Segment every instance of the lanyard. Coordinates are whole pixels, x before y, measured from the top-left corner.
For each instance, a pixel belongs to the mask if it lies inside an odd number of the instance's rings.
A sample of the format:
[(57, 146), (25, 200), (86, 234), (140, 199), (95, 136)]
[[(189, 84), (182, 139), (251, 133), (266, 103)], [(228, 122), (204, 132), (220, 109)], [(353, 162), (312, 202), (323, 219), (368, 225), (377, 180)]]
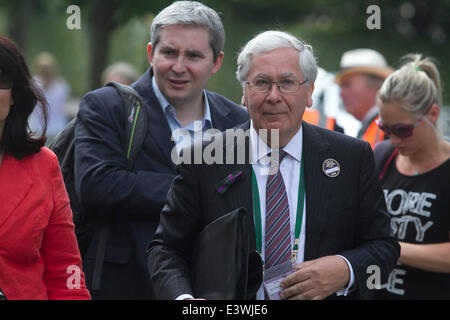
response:
[[(299, 239), (300, 235), (303, 216), (303, 210), (305, 194), (304, 180), (303, 159), (303, 155), (300, 164), (299, 186), (298, 193), (297, 210), (295, 226), (295, 240), (294, 245), (292, 251), (292, 261), (295, 262), (297, 257)], [(256, 248), (259, 254), (262, 255), (262, 234), (261, 213), (259, 192), (257, 182), (256, 176), (252, 167), (252, 192), (253, 210), (255, 223), (256, 241)]]

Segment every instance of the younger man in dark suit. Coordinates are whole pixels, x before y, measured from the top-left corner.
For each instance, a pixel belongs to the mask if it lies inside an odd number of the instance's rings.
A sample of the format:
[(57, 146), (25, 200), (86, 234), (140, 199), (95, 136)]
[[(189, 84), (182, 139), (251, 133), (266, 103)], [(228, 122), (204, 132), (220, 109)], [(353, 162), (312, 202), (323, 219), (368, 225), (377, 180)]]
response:
[[(169, 299), (192, 298), (196, 295), (192, 288), (190, 262), (193, 245), (198, 234), (209, 223), (238, 208), (245, 208), (252, 223), (250, 251), (258, 251), (264, 261), (265, 275), (273, 267), (292, 261), (294, 271), (281, 282), (280, 297), (284, 299), (321, 299), (339, 296), (363, 299), (371, 297), (371, 286), (367, 284), (369, 266), (377, 266), (383, 276), (392, 269), (399, 254), (399, 246), (390, 231), (390, 220), (387, 214), (383, 195), (375, 170), (372, 152), (369, 143), (305, 123), (302, 119), (305, 108), (311, 107), (317, 67), (311, 47), (285, 32), (269, 31), (258, 35), (245, 46), (239, 55), (237, 75), (243, 87), (243, 103), (249, 111), (252, 120), (238, 127), (250, 133), (243, 138), (224, 142), (223, 154), (230, 150), (235, 152), (248, 151), (245, 163), (182, 164), (177, 167), (178, 177), (174, 180), (161, 215), (160, 225), (149, 247), (149, 269), (157, 298)], [(280, 156), (278, 170), (268, 170), (269, 159), (279, 152)], [(247, 291), (247, 298), (265, 299), (261, 286), (259, 290)], [(256, 270), (248, 270), (249, 279), (260, 279), (253, 274)], [(258, 288), (260, 283), (249, 283), (246, 288)], [(218, 136), (226, 140), (227, 135)]]
[[(104, 262), (96, 266), (96, 255), (101, 227), (96, 224), (93, 239), (83, 260), (87, 283), (94, 299), (150, 299), (154, 297), (146, 265), (146, 250), (159, 222), (159, 216), (172, 180), (175, 176), (175, 166), (173, 156), (185, 141), (172, 141), (178, 128), (192, 136), (212, 128), (222, 131), (244, 122), (249, 118), (245, 109), (220, 95), (205, 90), (209, 78), (220, 69), (223, 57), (224, 31), (220, 18), (214, 10), (197, 2), (178, 1), (161, 11), (153, 20), (150, 32), (151, 41), (148, 45), (148, 57), (151, 67), (131, 86), (142, 96), (148, 119), (148, 132), (131, 171), (126, 170), (127, 161), (121, 142), (125, 132), (124, 126), (125, 110), (116, 89), (105, 87), (88, 93), (81, 102), (75, 133), (75, 181), (77, 194), (93, 219), (100, 212), (110, 215), (109, 232)], [(100, 287), (92, 288), (93, 274), (102, 267)]]

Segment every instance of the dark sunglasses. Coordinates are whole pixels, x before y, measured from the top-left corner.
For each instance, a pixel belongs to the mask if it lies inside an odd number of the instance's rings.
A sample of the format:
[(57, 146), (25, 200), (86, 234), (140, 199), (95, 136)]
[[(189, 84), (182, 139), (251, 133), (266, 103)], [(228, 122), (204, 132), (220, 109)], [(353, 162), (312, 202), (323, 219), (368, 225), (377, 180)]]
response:
[(7, 75), (0, 69), (0, 89), (8, 89), (12, 88), (13, 84), (13, 81), (11, 77)]
[(416, 121), (416, 122), (410, 125), (406, 124), (395, 124), (391, 126), (387, 126), (381, 122), (380, 118), (376, 120), (376, 123), (381, 130), (388, 135), (394, 134), (396, 136), (401, 138), (405, 138), (410, 137), (413, 133), (414, 128), (419, 124), (423, 117), (423, 115), (421, 116)]

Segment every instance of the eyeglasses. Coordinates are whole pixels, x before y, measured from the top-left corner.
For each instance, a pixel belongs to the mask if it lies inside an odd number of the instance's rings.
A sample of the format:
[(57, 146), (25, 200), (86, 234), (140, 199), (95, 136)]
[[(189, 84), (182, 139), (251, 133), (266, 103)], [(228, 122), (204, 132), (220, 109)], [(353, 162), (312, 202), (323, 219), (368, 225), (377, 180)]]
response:
[(424, 115), (422, 115), (414, 123), (410, 125), (406, 124), (395, 124), (391, 126), (387, 126), (382, 123), (380, 119), (376, 119), (376, 123), (380, 129), (388, 135), (393, 134), (398, 137), (401, 138), (405, 138), (410, 137), (413, 133), (414, 128), (417, 126), (422, 119)]
[(280, 81), (271, 81), (267, 79), (263, 78), (256, 78), (250, 81), (245, 81), (246, 84), (249, 85), (250, 89), (256, 92), (262, 93), (266, 93), (270, 91), (273, 83), (276, 83), (278, 88), (281, 93), (287, 93), (285, 94), (293, 93), (297, 92), (300, 86), (306, 83), (307, 79), (302, 82), (295, 79), (284, 79)]

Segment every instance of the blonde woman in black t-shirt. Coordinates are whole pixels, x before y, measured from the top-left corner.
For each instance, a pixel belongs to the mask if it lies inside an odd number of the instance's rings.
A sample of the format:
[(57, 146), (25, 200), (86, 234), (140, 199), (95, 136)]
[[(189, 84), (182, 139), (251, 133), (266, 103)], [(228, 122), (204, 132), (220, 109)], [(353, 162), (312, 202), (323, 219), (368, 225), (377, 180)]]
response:
[(450, 299), (450, 143), (445, 141), (438, 124), (438, 120), (442, 103), (442, 93), (439, 73), (434, 62), (417, 54), (404, 56), (405, 64), (386, 79), (378, 94), (378, 102), (380, 113), (379, 127), (390, 136), (390, 141), (383, 142), (374, 149), (376, 157), (383, 152), (387, 154), (382, 163), (377, 163), (378, 167), (383, 168), (380, 177), (386, 200), (387, 208), (391, 216), (391, 227), (401, 246), (401, 255), (395, 268), (381, 286), (380, 297), (387, 299)]

